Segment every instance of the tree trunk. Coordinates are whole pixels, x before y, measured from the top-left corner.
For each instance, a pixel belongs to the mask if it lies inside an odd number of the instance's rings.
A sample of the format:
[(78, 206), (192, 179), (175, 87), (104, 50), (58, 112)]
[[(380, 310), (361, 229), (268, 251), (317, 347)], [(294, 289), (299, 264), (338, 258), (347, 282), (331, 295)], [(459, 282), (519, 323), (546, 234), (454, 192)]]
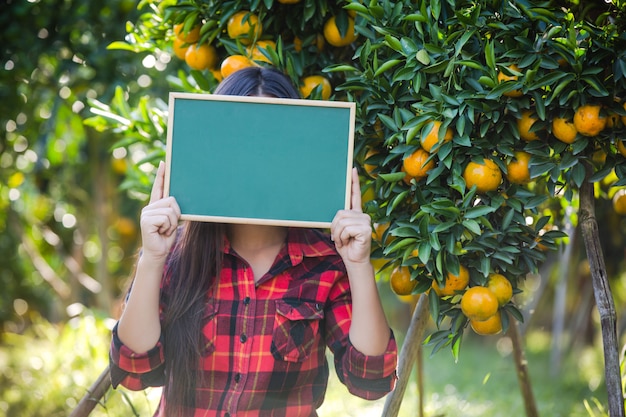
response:
[(107, 367), (93, 384), (74, 410), (72, 412), (69, 417), (87, 417), (104, 396), (111, 386), (111, 381), (108, 365)]
[(422, 294), (414, 310), (400, 353), (398, 363), (398, 379), (394, 391), (388, 395), (385, 402), (382, 417), (397, 417), (408, 383), (412, 368), (416, 362), (429, 316), (428, 307), (428, 295)]
[(607, 387), (609, 416), (614, 417), (624, 417), (624, 400), (622, 392), (618, 342), (617, 338), (616, 313), (600, 242), (597, 221), (595, 216), (594, 185), (588, 181), (592, 166), (587, 165), (587, 178), (583, 183), (580, 190), (580, 198), (579, 221), (589, 263), (596, 305), (600, 316), (604, 354), (606, 387)]
[(518, 326), (516, 320), (510, 320), (508, 334), (512, 340), (513, 352), (513, 356), (516, 368), (517, 376), (524, 403), (525, 411), (527, 417), (537, 417), (539, 416), (531, 384), (527, 366), (527, 362), (524, 353), (523, 346)]

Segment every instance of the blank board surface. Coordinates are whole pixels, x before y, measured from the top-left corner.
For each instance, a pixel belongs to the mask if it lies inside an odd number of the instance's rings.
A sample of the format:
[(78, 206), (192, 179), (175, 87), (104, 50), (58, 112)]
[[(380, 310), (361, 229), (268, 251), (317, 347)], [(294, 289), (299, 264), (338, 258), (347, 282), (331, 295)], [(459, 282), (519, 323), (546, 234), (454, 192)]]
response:
[(202, 94), (170, 93), (165, 188), (165, 194), (175, 197), (181, 208), (182, 218), (187, 220), (312, 227), (328, 227), (337, 210), (349, 208), (354, 129), (355, 103), (254, 97), (225, 96)]

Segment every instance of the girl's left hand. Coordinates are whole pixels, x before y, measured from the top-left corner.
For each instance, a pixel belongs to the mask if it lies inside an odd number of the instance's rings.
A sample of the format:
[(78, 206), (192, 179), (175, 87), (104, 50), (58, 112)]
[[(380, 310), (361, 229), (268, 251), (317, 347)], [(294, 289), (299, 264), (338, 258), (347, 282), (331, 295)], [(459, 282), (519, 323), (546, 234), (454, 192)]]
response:
[(331, 224), (331, 237), (334, 242), (338, 252), (344, 261), (344, 263), (365, 263), (369, 264), (370, 260), (371, 241), (372, 229), (370, 216), (362, 212), (361, 203), (361, 194), (358, 173), (355, 167), (352, 171), (351, 204), (351, 210), (339, 210)]

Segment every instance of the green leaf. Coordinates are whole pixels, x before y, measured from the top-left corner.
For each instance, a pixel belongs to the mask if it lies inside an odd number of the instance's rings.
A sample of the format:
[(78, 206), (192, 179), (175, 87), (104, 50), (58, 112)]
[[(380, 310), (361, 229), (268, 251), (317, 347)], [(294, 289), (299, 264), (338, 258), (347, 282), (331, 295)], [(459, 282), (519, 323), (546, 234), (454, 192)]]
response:
[(401, 180), (407, 175), (403, 172), (399, 172), (397, 173), (379, 174), (379, 177), (383, 179), (384, 181), (389, 182), (396, 182)]
[(477, 206), (471, 207), (467, 209), (464, 215), (465, 219), (472, 219), (487, 215), (496, 211), (496, 207), (478, 205), (480, 206)]

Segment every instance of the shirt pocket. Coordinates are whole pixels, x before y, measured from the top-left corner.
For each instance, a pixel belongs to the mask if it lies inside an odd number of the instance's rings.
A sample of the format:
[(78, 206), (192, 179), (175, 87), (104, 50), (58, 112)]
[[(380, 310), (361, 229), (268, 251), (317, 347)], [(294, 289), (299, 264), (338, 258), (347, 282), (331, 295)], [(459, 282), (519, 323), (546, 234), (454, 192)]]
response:
[(215, 341), (217, 334), (217, 314), (219, 305), (216, 300), (210, 300), (207, 304), (203, 318), (202, 332), (203, 336), (202, 355), (205, 356), (211, 355), (215, 350)]
[(290, 304), (283, 300), (276, 300), (276, 312), (273, 333), (271, 352), (275, 359), (282, 360), (289, 362), (301, 362), (309, 357), (318, 338), (317, 337), (320, 327), (320, 323), (324, 317), (323, 305), (319, 303), (304, 302), (300, 301), (295, 304)]

